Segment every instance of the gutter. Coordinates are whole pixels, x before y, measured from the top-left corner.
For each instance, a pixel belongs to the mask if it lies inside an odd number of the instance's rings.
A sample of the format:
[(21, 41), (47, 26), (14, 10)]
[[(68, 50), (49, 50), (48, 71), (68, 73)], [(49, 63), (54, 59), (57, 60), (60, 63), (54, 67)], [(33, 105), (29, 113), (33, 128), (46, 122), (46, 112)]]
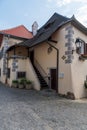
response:
[(46, 40), (47, 44), (48, 44), (55, 49), (57, 53), (57, 57), (56, 62), (57, 60), (56, 69), (57, 69), (56, 74), (56, 91), (58, 94), (58, 89), (59, 77), (58, 79), (59, 71), (59, 52), (58, 48), (57, 48), (47, 41)]

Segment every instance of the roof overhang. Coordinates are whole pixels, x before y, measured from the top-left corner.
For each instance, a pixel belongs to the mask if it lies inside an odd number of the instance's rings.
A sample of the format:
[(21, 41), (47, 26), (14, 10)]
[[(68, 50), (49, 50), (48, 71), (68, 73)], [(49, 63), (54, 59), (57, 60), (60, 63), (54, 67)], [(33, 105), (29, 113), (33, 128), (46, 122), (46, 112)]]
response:
[[(58, 30), (65, 25), (70, 23), (85, 34), (86, 36), (87, 34), (87, 28), (84, 27), (79, 21), (74, 18), (76, 17), (73, 17), (69, 19), (66, 19), (66, 17), (64, 22), (63, 18), (60, 22), (58, 18), (57, 19), (57, 14), (54, 14), (50, 20), (48, 20), (48, 21), (44, 26), (39, 29), (37, 35), (30, 39), (18, 44), (17, 46), (22, 46), (30, 48), (45, 42), (48, 41), (49, 38)], [(54, 25), (49, 26), (51, 27), (47, 29), (46, 30), (47, 24), (51, 24), (50, 23)], [(60, 18), (63, 16), (59, 17), (61, 16), (58, 17)], [(15, 46), (14, 44), (13, 48)], [(53, 21), (54, 19), (54, 23)]]
[(14, 45), (9, 47), (6, 51), (7, 52), (12, 51), (10, 50), (15, 50), (13, 49), (19, 47), (23, 47), (30, 48), (26, 45), (21, 43), (17, 44)]
[(71, 20), (71, 24), (75, 27), (86, 35), (87, 35), (87, 28), (84, 27), (80, 22), (75, 19), (73, 20)]
[(25, 38), (16, 36), (9, 34), (5, 34), (7, 33), (0, 32), (0, 34), (3, 34), (1, 35), (6, 36), (12, 38), (23, 40), (28, 40), (28, 38)]

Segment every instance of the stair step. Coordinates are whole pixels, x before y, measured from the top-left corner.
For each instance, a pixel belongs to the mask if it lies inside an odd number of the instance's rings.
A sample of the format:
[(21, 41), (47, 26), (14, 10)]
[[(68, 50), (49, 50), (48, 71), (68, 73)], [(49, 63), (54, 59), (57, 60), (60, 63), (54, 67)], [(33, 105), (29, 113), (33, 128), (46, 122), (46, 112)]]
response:
[(46, 82), (40, 73), (34, 65), (34, 67), (35, 71), (40, 82), (41, 88), (41, 89), (48, 88), (48, 86)]
[(42, 80), (39, 81), (42, 83), (48, 84), (44, 81)]

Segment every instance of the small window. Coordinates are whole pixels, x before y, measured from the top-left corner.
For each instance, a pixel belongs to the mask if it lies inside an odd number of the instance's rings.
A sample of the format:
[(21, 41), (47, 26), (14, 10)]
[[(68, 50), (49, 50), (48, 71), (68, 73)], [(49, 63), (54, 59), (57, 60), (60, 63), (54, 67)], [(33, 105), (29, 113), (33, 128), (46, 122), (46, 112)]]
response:
[(10, 78), (10, 68), (8, 68), (7, 71), (7, 78)]
[(77, 37), (75, 44), (76, 42), (76, 49), (77, 53), (83, 56), (86, 56), (87, 58), (87, 43), (85, 43), (82, 39), (78, 38)]
[(44, 29), (48, 29), (54, 24), (56, 20), (55, 20), (51, 22), (50, 22), (46, 25), (45, 25)]
[(17, 72), (17, 78), (26, 78), (26, 72)]
[(85, 44), (83, 43), (81, 43), (80, 54), (84, 55), (84, 50)]
[(87, 58), (87, 43), (82, 43), (81, 47), (79, 49), (79, 54), (81, 54), (81, 56), (84, 56), (82, 57)]
[(87, 44), (85, 43), (81, 43), (81, 47), (79, 49), (79, 53), (82, 55), (87, 55)]

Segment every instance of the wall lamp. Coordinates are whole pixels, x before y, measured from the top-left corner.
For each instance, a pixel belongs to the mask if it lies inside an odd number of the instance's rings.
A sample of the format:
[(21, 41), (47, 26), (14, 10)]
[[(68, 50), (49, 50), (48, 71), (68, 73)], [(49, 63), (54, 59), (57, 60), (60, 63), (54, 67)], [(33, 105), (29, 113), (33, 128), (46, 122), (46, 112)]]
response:
[(50, 46), (47, 51), (49, 55), (52, 51), (54, 49)]
[(77, 38), (75, 42), (77, 48), (80, 48), (82, 44), (82, 40), (78, 38)]
[(75, 42), (76, 47), (76, 51), (79, 55), (81, 52), (82, 43), (84, 43), (84, 41), (79, 38), (77, 38)]

